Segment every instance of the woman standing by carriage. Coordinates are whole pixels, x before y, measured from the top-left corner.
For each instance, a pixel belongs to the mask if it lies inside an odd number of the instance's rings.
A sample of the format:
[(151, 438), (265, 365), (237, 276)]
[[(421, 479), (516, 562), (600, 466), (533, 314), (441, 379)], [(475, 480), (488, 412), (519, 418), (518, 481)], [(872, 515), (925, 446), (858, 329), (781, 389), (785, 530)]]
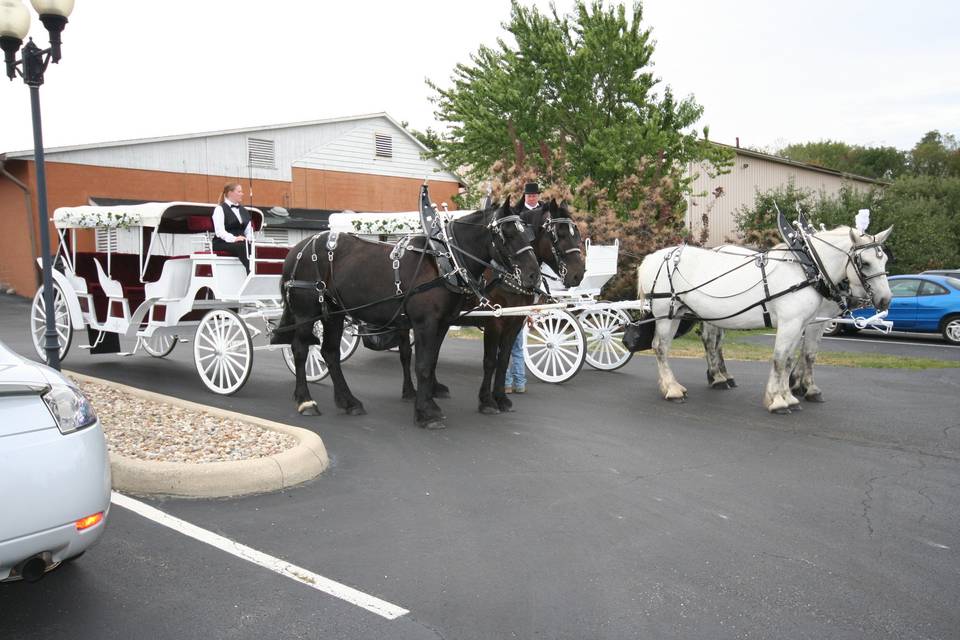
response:
[(253, 239), (253, 231), (250, 215), (242, 205), (244, 195), (242, 185), (238, 183), (228, 183), (224, 186), (219, 205), (214, 209), (212, 215), (215, 235), (212, 242), (213, 250), (227, 253), (238, 258), (249, 273), (249, 261), (247, 243)]

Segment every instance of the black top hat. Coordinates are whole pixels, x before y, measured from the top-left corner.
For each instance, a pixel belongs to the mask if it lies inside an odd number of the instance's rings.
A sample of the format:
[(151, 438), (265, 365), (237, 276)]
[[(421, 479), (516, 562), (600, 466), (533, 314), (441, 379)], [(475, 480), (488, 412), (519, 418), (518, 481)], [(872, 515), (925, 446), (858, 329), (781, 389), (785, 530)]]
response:
[(524, 195), (536, 194), (540, 194), (540, 189), (538, 183), (534, 182), (530, 182), (525, 184), (524, 191)]

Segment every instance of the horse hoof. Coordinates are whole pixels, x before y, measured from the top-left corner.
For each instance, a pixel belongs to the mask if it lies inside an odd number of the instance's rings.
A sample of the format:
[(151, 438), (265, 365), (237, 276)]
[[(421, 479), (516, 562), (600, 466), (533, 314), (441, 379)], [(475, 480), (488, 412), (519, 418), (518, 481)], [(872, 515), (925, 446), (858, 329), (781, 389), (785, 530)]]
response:
[(714, 381), (710, 386), (711, 389), (718, 390), (727, 390), (732, 387), (730, 387), (727, 381)]
[(448, 387), (439, 383), (434, 386), (433, 396), (434, 398), (445, 399), (450, 398), (450, 391)]
[(792, 405), (791, 404), (789, 408), (791, 412), (797, 411), (801, 411), (803, 410), (802, 406), (798, 403), (799, 404)]
[(351, 416), (355, 416), (366, 415), (367, 413), (362, 405), (357, 405), (346, 408), (346, 414)]
[(440, 419), (433, 419), (418, 424), (421, 428), (433, 430), (445, 429), (446, 427), (445, 423)]
[(496, 415), (500, 413), (500, 411), (497, 407), (488, 405), (480, 405), (479, 410), (480, 413), (486, 415)]
[(805, 398), (806, 401), (816, 403), (821, 403), (825, 402), (822, 393), (816, 393), (814, 394), (806, 395)]
[(671, 398), (667, 398), (668, 401), (678, 404), (682, 404), (686, 402), (686, 397), (684, 396), (680, 396), (682, 397)]
[(773, 409), (771, 412), (778, 415), (788, 415), (792, 412), (789, 408), (785, 407), (780, 407), (782, 408)]
[(727, 384), (728, 388), (737, 388), (737, 384), (733, 378), (728, 378), (727, 380)]
[(301, 415), (314, 415), (318, 416), (322, 414), (321, 413), (315, 401), (309, 401), (301, 403), (298, 407), (298, 413)]

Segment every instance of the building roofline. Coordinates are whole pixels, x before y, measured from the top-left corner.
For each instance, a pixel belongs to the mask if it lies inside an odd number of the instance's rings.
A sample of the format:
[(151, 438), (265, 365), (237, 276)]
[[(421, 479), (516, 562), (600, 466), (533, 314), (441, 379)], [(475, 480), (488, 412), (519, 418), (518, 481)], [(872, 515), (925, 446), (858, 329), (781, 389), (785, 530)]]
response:
[(767, 160), (773, 162), (792, 166), (843, 178), (856, 180), (884, 186), (889, 186), (891, 182), (827, 168), (812, 164), (791, 160), (786, 158), (736, 146), (711, 141), (712, 144), (731, 150), (741, 155)]
[[(385, 112), (373, 113), (308, 121), (211, 131), (146, 138), (130, 139), (68, 146), (45, 148), (45, 153), (54, 153), (106, 148), (210, 137), (275, 130), (378, 118), (385, 118), (403, 132), (419, 147), (425, 151), (429, 151), (427, 147), (389, 115)], [(8, 152), (2, 154), (10, 159), (30, 159), (34, 153), (33, 149)]]

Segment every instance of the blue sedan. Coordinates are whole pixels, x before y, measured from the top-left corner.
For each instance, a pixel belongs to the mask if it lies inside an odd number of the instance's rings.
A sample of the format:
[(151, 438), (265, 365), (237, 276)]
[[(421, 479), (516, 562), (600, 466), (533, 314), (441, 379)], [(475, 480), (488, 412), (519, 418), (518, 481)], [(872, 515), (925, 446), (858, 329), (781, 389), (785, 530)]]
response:
[[(949, 344), (960, 345), (960, 279), (948, 276), (927, 274), (893, 276), (889, 278), (892, 300), (886, 320), (893, 322), (893, 330), (924, 333), (940, 333)], [(853, 311), (855, 317), (869, 317), (877, 313), (872, 307)], [(839, 325), (833, 333), (843, 329), (850, 330), (850, 325)]]

